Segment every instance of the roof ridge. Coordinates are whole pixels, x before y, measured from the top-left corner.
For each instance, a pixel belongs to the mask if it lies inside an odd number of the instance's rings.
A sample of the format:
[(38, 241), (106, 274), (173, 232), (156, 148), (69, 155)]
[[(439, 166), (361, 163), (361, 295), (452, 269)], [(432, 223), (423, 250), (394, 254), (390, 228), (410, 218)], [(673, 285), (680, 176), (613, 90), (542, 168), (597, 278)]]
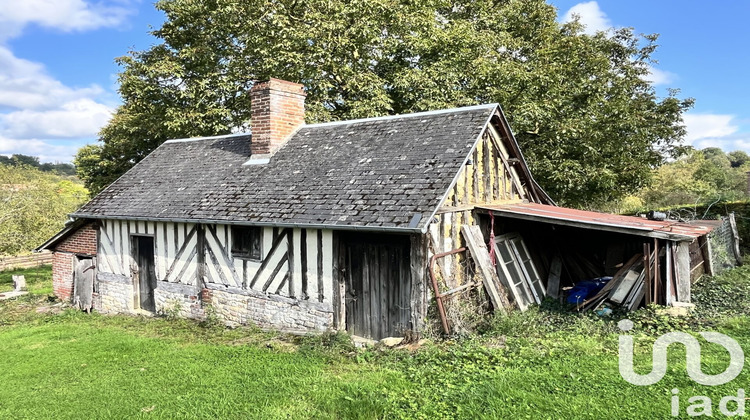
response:
[(248, 132), (241, 133), (234, 133), (221, 135), (209, 136), (197, 137), (193, 137), (177, 139), (170, 139), (165, 141), (164, 143), (171, 143), (186, 142), (208, 140), (213, 140), (223, 138), (228, 138), (245, 136), (249, 136), (252, 134)]
[(490, 103), (488, 104), (484, 104), (435, 110), (417, 112), (405, 114), (389, 115), (377, 117), (371, 117), (358, 119), (335, 121), (310, 124), (306, 124), (300, 128), (310, 128), (328, 126), (353, 124), (374, 121), (389, 120), (403, 118), (413, 118), (461, 111), (461, 112), (487, 108), (494, 108), (500, 105), (497, 103)]

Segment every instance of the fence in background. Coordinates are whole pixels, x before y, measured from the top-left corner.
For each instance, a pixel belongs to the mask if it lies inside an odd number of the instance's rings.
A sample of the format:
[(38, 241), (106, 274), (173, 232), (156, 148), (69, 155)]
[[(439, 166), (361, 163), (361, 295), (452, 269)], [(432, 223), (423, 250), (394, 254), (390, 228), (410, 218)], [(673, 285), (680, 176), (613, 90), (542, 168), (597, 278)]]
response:
[(19, 268), (30, 268), (45, 265), (52, 264), (53, 258), (53, 253), (46, 251), (44, 252), (29, 255), (0, 257), (0, 271)]

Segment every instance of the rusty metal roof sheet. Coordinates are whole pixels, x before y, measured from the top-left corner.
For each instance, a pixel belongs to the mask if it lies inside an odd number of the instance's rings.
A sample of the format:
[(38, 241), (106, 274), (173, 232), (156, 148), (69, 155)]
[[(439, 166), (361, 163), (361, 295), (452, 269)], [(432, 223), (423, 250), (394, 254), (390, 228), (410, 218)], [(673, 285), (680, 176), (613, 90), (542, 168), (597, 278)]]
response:
[(715, 227), (710, 223), (701, 224), (691, 223), (683, 223), (672, 220), (656, 221), (639, 217), (618, 215), (532, 203), (516, 203), (512, 204), (476, 206), (481, 209), (492, 210), (494, 214), (513, 218), (557, 224), (643, 236), (674, 240), (690, 240), (707, 234)]

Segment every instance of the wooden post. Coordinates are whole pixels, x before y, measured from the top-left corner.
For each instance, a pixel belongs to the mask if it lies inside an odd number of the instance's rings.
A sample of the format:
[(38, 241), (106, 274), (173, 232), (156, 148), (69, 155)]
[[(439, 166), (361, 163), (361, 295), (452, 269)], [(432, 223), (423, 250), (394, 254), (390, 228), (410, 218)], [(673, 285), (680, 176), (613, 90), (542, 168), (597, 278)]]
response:
[(739, 242), (740, 240), (736, 223), (734, 212), (732, 212), (728, 215), (730, 224), (733, 240), (733, 249), (736, 259), (737, 265), (742, 265), (742, 259), (741, 252), (739, 246)]
[(551, 263), (548, 277), (547, 282), (547, 295), (555, 299), (557, 299), (559, 295), (559, 286), (562, 268), (562, 260), (560, 255), (556, 254), (553, 258)]
[(676, 251), (677, 291), (677, 301), (682, 302), (689, 303), (691, 299), (691, 282), (689, 243), (684, 241), (678, 243)]
[(410, 260), (411, 282), (410, 310), (411, 326), (413, 332), (417, 336), (423, 329), (424, 320), (427, 314), (427, 302), (426, 269), (428, 262), (428, 253), (426, 235), (418, 234), (410, 236)]
[(714, 276), (714, 270), (712, 258), (712, 253), (710, 241), (708, 239), (708, 235), (704, 235), (698, 238), (700, 248), (702, 253), (704, 270), (705, 274), (709, 276)]
[(203, 225), (197, 224), (195, 226), (197, 243), (196, 244), (197, 251), (196, 258), (197, 263), (196, 278), (196, 285), (199, 296), (205, 285), (205, 242), (205, 229)]
[(484, 239), (478, 226), (461, 225), (461, 229), (467, 245), (482, 277), (483, 282), (495, 310), (507, 314), (510, 307), (510, 303), (505, 290), (502, 285), (496, 272), (489, 259), (489, 253), (484, 243)]

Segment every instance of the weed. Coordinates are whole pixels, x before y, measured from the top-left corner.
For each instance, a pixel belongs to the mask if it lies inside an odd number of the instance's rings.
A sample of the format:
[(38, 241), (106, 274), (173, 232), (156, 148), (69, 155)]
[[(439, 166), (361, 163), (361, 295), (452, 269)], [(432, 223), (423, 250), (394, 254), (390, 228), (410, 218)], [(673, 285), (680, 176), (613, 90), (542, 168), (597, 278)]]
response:
[(183, 311), (183, 307), (181, 302), (177, 299), (173, 299), (168, 302), (161, 310), (161, 314), (165, 317), (170, 320), (176, 320), (182, 317)]

